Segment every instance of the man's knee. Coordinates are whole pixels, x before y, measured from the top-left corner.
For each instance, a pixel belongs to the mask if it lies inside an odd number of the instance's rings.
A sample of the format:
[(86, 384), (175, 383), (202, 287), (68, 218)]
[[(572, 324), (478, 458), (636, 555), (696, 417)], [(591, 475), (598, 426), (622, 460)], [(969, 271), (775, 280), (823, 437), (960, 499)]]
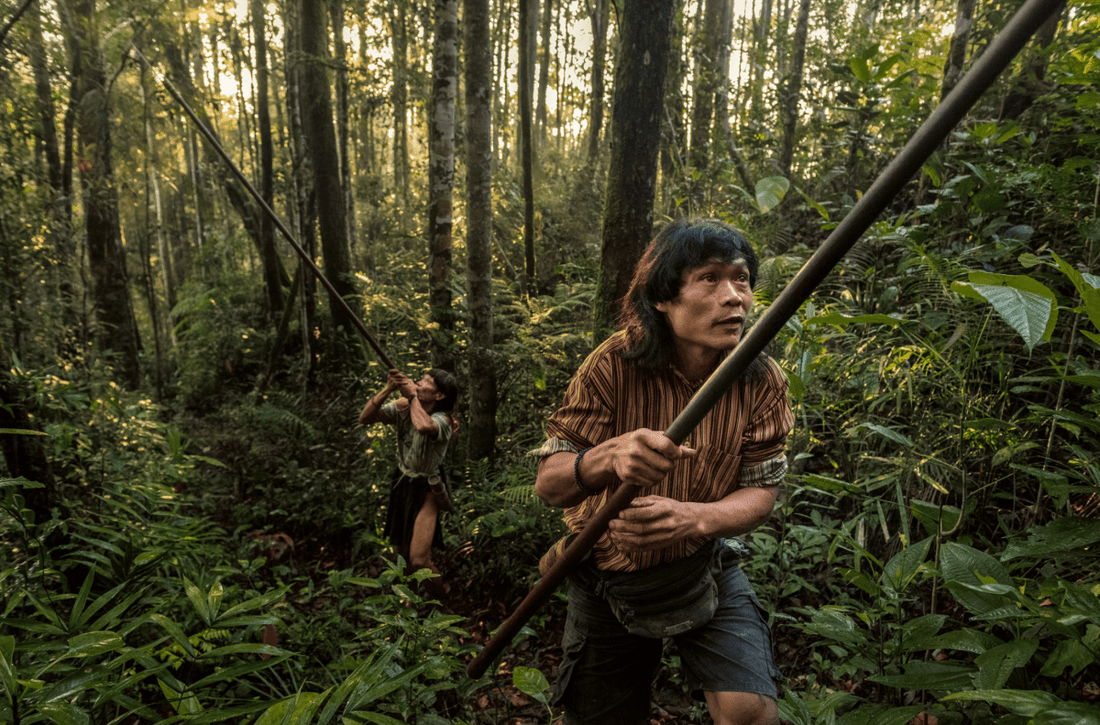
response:
[(743, 693), (724, 692), (720, 693), (707, 693), (708, 708), (715, 725), (779, 725), (780, 721), (775, 700), (763, 695), (752, 693)]

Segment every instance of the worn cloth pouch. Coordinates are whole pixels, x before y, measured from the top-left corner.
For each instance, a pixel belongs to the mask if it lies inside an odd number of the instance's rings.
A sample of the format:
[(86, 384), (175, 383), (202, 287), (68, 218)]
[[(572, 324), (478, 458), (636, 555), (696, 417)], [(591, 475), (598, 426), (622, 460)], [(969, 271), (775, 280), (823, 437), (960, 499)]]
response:
[(652, 638), (666, 638), (698, 628), (710, 620), (718, 606), (718, 588), (711, 568), (712, 560), (716, 560), (713, 546), (705, 546), (700, 550), (686, 558), (654, 566), (639, 572), (600, 572), (597, 592), (605, 597), (616, 617), (631, 634)]

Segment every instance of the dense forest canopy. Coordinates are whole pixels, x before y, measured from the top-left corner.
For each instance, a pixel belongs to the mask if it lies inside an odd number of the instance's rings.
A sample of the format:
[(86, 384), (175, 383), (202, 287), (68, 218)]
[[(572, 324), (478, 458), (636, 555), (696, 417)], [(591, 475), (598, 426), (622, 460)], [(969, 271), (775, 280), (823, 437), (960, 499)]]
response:
[[(720, 218), (743, 229), (763, 261), (754, 295), (764, 311), (1022, 7), (1022, 2), (839, 0), (280, 0), (6, 0), (0, 4), (0, 435), (0, 722), (127, 723), (166, 721), (499, 723), (551, 721), (546, 684), (560, 658), (561, 601), (551, 602), (484, 679), (464, 677), (465, 663), (537, 578), (537, 558), (563, 533), (559, 515), (534, 498), (532, 450), (576, 366), (611, 327), (629, 270), (660, 223), (686, 215)], [(836, 267), (768, 348), (788, 376), (797, 424), (787, 446), (792, 469), (772, 520), (745, 538), (756, 552), (744, 565), (774, 625), (785, 680), (779, 713), (787, 723), (1100, 723), (1100, 161), (1100, 2), (1056, 3), (1025, 46)], [(387, 429), (355, 423), (364, 400), (384, 384), (386, 365), (367, 337), (410, 377), (436, 365), (458, 375), (460, 434), (447, 459), (457, 509), (445, 520), (447, 607), (433, 606), (380, 532), (393, 444)], [(672, 670), (660, 674), (652, 722), (709, 722)]]

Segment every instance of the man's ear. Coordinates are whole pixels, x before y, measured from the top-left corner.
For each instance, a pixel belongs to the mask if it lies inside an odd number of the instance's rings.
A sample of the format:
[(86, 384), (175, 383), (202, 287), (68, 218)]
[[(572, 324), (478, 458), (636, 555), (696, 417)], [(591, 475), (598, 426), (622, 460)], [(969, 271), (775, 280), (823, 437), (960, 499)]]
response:
[(667, 313), (668, 311), (669, 301), (663, 301), (655, 304), (654, 308), (663, 313)]

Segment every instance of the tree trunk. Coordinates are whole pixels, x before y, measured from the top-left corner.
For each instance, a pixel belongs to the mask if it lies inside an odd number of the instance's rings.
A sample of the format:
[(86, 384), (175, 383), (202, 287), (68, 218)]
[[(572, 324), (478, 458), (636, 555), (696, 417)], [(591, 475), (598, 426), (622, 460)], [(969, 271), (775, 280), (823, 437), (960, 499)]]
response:
[(532, 117), (533, 63), (535, 45), (532, 31), (537, 22), (538, 0), (519, 0), (518, 65), (519, 80), (518, 99), (520, 122), (520, 155), (524, 201), (524, 241), (525, 263), (522, 284), (524, 294), (531, 295), (534, 290), (535, 280), (533, 176), (534, 154), (532, 139)]
[(973, 17), (977, 0), (958, 0), (955, 25), (944, 66), (940, 97), (941, 101), (957, 84), (963, 73), (967, 55), (966, 53), (973, 22)]
[[(323, 5), (311, 0), (301, 0), (301, 41), (303, 60), (301, 97), (303, 125), (314, 171), (314, 185), (317, 195), (317, 218), (325, 273), (338, 295), (347, 300), (355, 292), (352, 277), (343, 191), (339, 174), (331, 172), (339, 166), (326, 66), (328, 47)], [(353, 324), (342, 307), (334, 299), (330, 301), (332, 319), (336, 330), (342, 328), (348, 334), (353, 332)]]
[(408, 132), (407, 128), (408, 98), (407, 35), (405, 1), (401, 0), (393, 0), (390, 10), (391, 46), (393, 69), (393, 80), (391, 98), (394, 114), (393, 165), (395, 195), (398, 209), (398, 231), (405, 231), (405, 219), (409, 204), (409, 185)]
[[(177, 303), (177, 292), (173, 266), (172, 252), (165, 232), (166, 224), (158, 173), (159, 159), (153, 123), (150, 113), (148, 92), (146, 86), (146, 69), (143, 65), (141, 72), (142, 105), (145, 112), (145, 149), (147, 162), (148, 198), (146, 208), (152, 204), (155, 220), (155, 232), (161, 277), (165, 292), (165, 297), (170, 316)], [(175, 326), (176, 320), (170, 317), (169, 321), (170, 339), (172, 346), (176, 345)]]
[(47, 202), (48, 239), (56, 253), (56, 260), (53, 265), (54, 285), (58, 291), (64, 324), (68, 330), (75, 331), (79, 323), (76, 298), (72, 283), (74, 272), (72, 268), (75, 250), (71, 226), (71, 203), (68, 197), (55, 120), (55, 110), (51, 87), (47, 55), (41, 22), (40, 2), (35, 1), (30, 9), (30, 42), (29, 53), (35, 80), (35, 86), (41, 128), (38, 134), (43, 155), (46, 161), (49, 198)]
[(554, 7), (553, 0), (545, 0), (541, 18), (541, 36), (542, 44), (540, 56), (540, 68), (536, 107), (536, 121), (537, 135), (540, 147), (545, 143), (547, 136), (547, 127), (548, 111), (546, 99), (549, 80), (551, 33)]
[(732, 0), (706, 0), (704, 17), (698, 22), (694, 40), (694, 61), (695, 65), (690, 147), (692, 168), (705, 169), (708, 164), (715, 96), (720, 80), (718, 62), (720, 54), (718, 46), (721, 37), (719, 23), (723, 13), (722, 6)]
[(764, 74), (768, 60), (768, 41), (770, 30), (773, 0), (762, 0), (760, 16), (753, 21), (754, 48), (753, 53), (754, 60), (752, 90), (752, 115), (758, 119), (763, 113), (763, 90), (765, 83)]
[(683, 40), (684, 30), (683, 24), (684, 0), (677, 0), (673, 18), (674, 25), (670, 38), (671, 43), (668, 67), (665, 84), (660, 155), (660, 164), (663, 195), (666, 199), (665, 210), (668, 215), (673, 216), (677, 213), (678, 202), (671, 190), (684, 166), (684, 115), (685, 109), (682, 85), (684, 78)]
[(345, 217), (347, 225), (346, 235), (349, 242), (349, 248), (353, 248), (357, 240), (357, 227), (354, 200), (350, 147), (349, 112), (349, 79), (347, 49), (344, 39), (344, 0), (331, 0), (330, 9), (333, 28), (333, 45), (336, 57), (336, 129), (338, 150), (340, 159), (340, 178), (344, 193)]
[(611, 154), (603, 225), (600, 276), (595, 307), (595, 339), (600, 340), (614, 325), (613, 317), (616, 305), (628, 288), (634, 266), (651, 237), (663, 93), (670, 46), (669, 39), (675, 0), (625, 0), (622, 14), (621, 47), (615, 71)]
[(69, 20), (69, 40), (76, 87), (77, 121), (86, 236), (89, 263), (93, 276), (94, 305), (99, 328), (98, 342), (101, 350), (116, 353), (117, 374), (130, 389), (137, 389), (141, 380), (139, 356), (141, 347), (129, 284), (111, 161), (111, 121), (108, 91), (95, 21), (95, 0), (62, 1), (58, 3)]
[[(274, 209), (273, 154), (268, 86), (268, 78), (265, 7), (263, 0), (250, 0), (255, 48), (255, 57), (257, 112), (260, 148), (260, 194), (268, 207)], [(278, 319), (283, 306), (282, 269), (277, 252), (274, 223), (269, 214), (263, 213), (260, 220), (259, 252), (264, 275), (266, 295), (270, 319)]]
[(810, 0), (801, 0), (793, 42), (793, 54), (791, 72), (784, 85), (784, 90), (780, 99), (780, 111), (782, 118), (783, 139), (780, 153), (779, 170), (782, 175), (790, 180), (793, 157), (801, 88), (802, 87), (810, 5)]
[(733, 0), (723, 0), (720, 5), (717, 19), (715, 48), (716, 54), (716, 71), (712, 138), (717, 140), (720, 151), (728, 154), (733, 146), (729, 118), (730, 101), (729, 97), (730, 81), (730, 64), (733, 22)]
[(453, 212), (452, 208), (455, 161), (455, 111), (457, 87), (458, 34), (458, 0), (435, 0), (435, 37), (433, 47), (433, 90), (431, 110), (429, 181), (430, 194), (428, 223), (429, 237), (429, 301), (433, 320), (439, 327), (432, 335), (432, 366), (455, 370), (454, 343), (455, 318), (451, 293)]
[(1004, 98), (998, 120), (1002, 122), (1017, 119), (1025, 110), (1031, 106), (1040, 95), (1050, 89), (1050, 85), (1044, 81), (1049, 57), (1045, 51), (1053, 41), (1066, 6), (1064, 0), (1060, 6), (1037, 31), (1035, 38), (1040, 50), (1027, 60), (1024, 67), (1011, 83), (1009, 91)]
[[(495, 66), (497, 77), (495, 88), (503, 89), (509, 86), (508, 76), (511, 54), (507, 51), (510, 46), (511, 12), (511, 3), (506, 0), (500, 0), (496, 36), (496, 62)], [(495, 166), (499, 167), (507, 164), (509, 153), (509, 133), (510, 125), (507, 121), (509, 108), (508, 103), (509, 94), (504, 92), (494, 94), (492, 124), (492, 140)]]
[[(296, 235), (302, 247), (312, 258), (316, 258), (315, 220), (316, 216), (316, 194), (309, 142), (304, 131), (302, 89), (305, 82), (303, 65), (298, 58), (299, 52), (284, 53), (287, 83), (288, 135), (291, 147), (293, 204), (297, 221)], [(317, 335), (318, 325), (316, 321), (316, 280), (311, 272), (303, 276), (300, 282), (302, 298), (301, 317), (302, 349), (307, 376), (313, 373), (320, 358), (320, 343)], [(299, 3), (287, 2), (285, 6), (284, 25), (286, 32), (286, 48), (297, 52), (301, 47), (301, 8)]]
[(463, 0), (465, 40), (467, 131), (467, 217), (468, 355), (468, 396), (470, 407), (468, 457), (477, 460), (492, 457), (495, 448), (497, 398), (495, 364), (493, 352), (492, 253), (492, 168), (493, 156), (491, 122), (493, 92), (491, 47), (489, 35), (489, 0)]
[(598, 158), (603, 122), (603, 110), (605, 89), (604, 80), (604, 71), (611, 0), (591, 0), (587, 3), (593, 38), (592, 53), (591, 86), (588, 140), (588, 164), (594, 167)]

